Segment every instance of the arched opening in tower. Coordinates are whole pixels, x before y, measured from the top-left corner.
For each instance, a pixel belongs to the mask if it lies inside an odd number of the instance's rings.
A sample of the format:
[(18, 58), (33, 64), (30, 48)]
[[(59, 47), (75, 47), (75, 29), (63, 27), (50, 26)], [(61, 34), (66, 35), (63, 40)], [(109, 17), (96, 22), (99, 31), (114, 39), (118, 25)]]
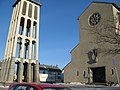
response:
[(21, 57), (21, 53), (22, 45), (22, 38), (20, 36), (17, 41), (17, 45), (16, 52), (16, 57), (19, 58)]
[(33, 62), (31, 65), (31, 77), (32, 77), (31, 81), (34, 82), (35, 82), (35, 75), (34, 77), (35, 73), (35, 64)]
[(17, 61), (16, 61), (14, 65), (14, 79), (13, 77), (14, 82), (18, 82), (18, 79), (19, 69), (20, 68), (19, 63), (21, 62)]
[(32, 60), (36, 60), (36, 42), (34, 41), (32, 41)]
[(23, 64), (23, 78), (24, 76), (23, 81), (23, 82), (27, 82), (27, 73), (28, 63), (26, 62), (24, 63)]
[(24, 24), (25, 19), (22, 17), (21, 18), (19, 29), (19, 35), (22, 35), (23, 34)]
[(33, 38), (36, 38), (37, 28), (37, 24), (34, 20), (33, 26), (33, 30), (32, 34)]
[(30, 41), (27, 39), (25, 39), (24, 48), (24, 59), (29, 59), (29, 49)]
[(28, 37), (30, 37), (30, 30), (31, 26), (31, 22), (28, 18), (27, 22), (26, 33), (27, 38)]

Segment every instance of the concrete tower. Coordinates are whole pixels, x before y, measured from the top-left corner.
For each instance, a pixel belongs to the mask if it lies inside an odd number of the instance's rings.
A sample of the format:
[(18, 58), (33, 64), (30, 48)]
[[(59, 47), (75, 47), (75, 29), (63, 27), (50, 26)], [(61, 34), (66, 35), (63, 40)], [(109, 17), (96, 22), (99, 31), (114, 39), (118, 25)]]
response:
[(39, 70), (38, 53), (39, 33), (39, 20), (40, 6), (40, 1), (37, 2), (33, 0), (16, 0), (13, 6), (13, 11), (11, 20), (9, 30), (8, 36), (6, 44), (6, 48), (5, 50), (3, 63), (2, 67), (1, 80), (2, 81), (6, 83), (11, 83), (15, 81), (18, 82), (38, 82), (39, 78)]

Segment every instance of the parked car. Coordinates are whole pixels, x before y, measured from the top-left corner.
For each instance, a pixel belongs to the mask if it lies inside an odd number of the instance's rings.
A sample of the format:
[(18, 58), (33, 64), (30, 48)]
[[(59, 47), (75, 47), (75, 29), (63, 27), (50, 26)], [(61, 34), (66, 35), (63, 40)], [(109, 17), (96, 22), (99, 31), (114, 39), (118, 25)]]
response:
[(9, 90), (70, 90), (70, 89), (62, 85), (48, 84), (44, 84), (30, 83), (14, 83), (10, 85), (8, 89)]

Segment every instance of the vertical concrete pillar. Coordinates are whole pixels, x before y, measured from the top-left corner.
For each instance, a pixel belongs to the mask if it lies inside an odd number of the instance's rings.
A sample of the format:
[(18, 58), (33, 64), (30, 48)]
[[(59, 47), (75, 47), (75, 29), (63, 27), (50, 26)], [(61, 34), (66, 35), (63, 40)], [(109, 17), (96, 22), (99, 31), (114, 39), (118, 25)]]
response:
[(10, 83), (14, 83), (13, 82), (14, 70), (15, 58), (11, 58), (9, 70), (8, 77), (7, 81)]
[(29, 82), (30, 83), (32, 78), (31, 77), (31, 63), (28, 63), (27, 70), (27, 82)]
[(0, 81), (4, 82), (3, 81), (3, 77), (5, 64), (5, 60), (3, 60), (2, 65), (0, 76)]
[(8, 80), (9, 70), (11, 67), (12, 66), (10, 66), (12, 61), (9, 57), (6, 64), (7, 65), (5, 75), (4, 80), (7, 81)]
[(33, 66), (35, 65), (31, 65), (31, 82), (33, 82)]
[(6, 66), (7, 62), (7, 60), (4, 60), (4, 64), (3, 71), (2, 80), (4, 83), (5, 80), (5, 76), (6, 68), (7, 64)]
[[(22, 82), (23, 76), (23, 62), (21, 62), (19, 63), (18, 74), (18, 82)], [(21, 59), (21, 61), (22, 61), (22, 60)]]
[(38, 60), (36, 60), (36, 64), (34, 66), (34, 73), (35, 71), (34, 76), (34, 82), (39, 82), (39, 64)]
[(93, 83), (93, 73), (91, 69), (89, 68), (88, 67), (88, 72), (89, 76), (88, 81), (89, 83)]

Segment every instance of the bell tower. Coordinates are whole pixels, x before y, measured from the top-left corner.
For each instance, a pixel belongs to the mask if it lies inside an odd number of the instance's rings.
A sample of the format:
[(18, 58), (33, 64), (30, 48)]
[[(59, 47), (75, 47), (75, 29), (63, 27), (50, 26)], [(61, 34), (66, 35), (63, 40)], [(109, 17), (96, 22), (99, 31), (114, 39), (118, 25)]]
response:
[(4, 56), (4, 58), (2, 67), (1, 80), (4, 82), (11, 83), (15, 81), (16, 82), (39, 82), (39, 66), (38, 55), (39, 31), (39, 17), (40, 9), (41, 5), (39, 0), (37, 2), (33, 0), (16, 0), (13, 6), (13, 11), (11, 20), (9, 30)]

